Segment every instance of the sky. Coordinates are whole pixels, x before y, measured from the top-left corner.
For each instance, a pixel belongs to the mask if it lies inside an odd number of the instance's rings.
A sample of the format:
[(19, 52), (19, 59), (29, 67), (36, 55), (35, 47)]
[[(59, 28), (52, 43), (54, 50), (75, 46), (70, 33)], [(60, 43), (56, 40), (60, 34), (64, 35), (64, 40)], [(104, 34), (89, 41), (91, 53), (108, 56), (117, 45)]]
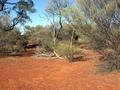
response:
[[(24, 33), (25, 31), (24, 27), (26, 25), (33, 26), (34, 27), (38, 25), (45, 26), (49, 24), (50, 23), (46, 17), (45, 15), (46, 11), (45, 13), (45, 8), (48, 2), (48, 0), (33, 0), (34, 4), (34, 9), (35, 7), (36, 11), (37, 12), (29, 14), (30, 18), (32, 22), (26, 22), (24, 26), (20, 25), (19, 23), (18, 26), (19, 27), (21, 32)], [(11, 0), (12, 3), (14, 0)], [(69, 0), (72, 1), (74, 0)]]
[(32, 22), (28, 22), (27, 25), (34, 26), (38, 25), (42, 25), (45, 26), (48, 22), (46, 18), (45, 20), (45, 8), (48, 1), (49, 0), (33, 0), (35, 5), (34, 8), (35, 6), (36, 12), (34, 13), (29, 15), (32, 20)]
[[(33, 0), (35, 5), (34, 6), (37, 11), (35, 11), (37, 12), (29, 15), (32, 20), (32, 22), (28, 22), (27, 25), (34, 26), (38, 25), (47, 26), (45, 25), (49, 24), (49, 22), (47, 18), (45, 16), (45, 12), (46, 14), (45, 9), (45, 8), (48, 2), (48, 0)], [(75, 0), (70, 0), (72, 2)]]

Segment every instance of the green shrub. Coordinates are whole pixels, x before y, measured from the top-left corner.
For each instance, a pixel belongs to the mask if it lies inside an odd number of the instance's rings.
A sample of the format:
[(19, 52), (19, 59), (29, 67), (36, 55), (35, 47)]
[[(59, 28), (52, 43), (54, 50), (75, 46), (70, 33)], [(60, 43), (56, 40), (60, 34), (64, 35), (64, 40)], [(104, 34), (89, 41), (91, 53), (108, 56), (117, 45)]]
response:
[(115, 28), (111, 30), (109, 29), (105, 31), (106, 30), (98, 29), (97, 27), (94, 29), (88, 30), (84, 30), (85, 33), (89, 40), (91, 47), (94, 48), (94, 49), (99, 51), (99, 50), (103, 52), (104, 54), (105, 52), (104, 58), (103, 56), (102, 61), (104, 61), (102, 65), (101, 65), (103, 70), (107, 71), (111, 71), (120, 70), (120, 30), (119, 28)]
[(14, 30), (6, 32), (1, 30), (0, 33), (0, 50), (1, 54), (3, 52), (19, 52), (24, 50), (23, 45), (25, 41), (25, 39), (24, 38), (18, 30)]
[(101, 65), (100, 64), (100, 68), (101, 66), (100, 71), (105, 72), (112, 72), (120, 70), (120, 55), (118, 55), (114, 53), (111, 54), (106, 56), (102, 59), (103, 61)]
[(62, 42), (58, 43), (56, 47), (54, 47), (54, 51), (61, 57), (63, 57), (67, 59), (72, 60), (73, 59), (73, 55), (76, 53), (82, 52), (80, 51), (82, 50), (78, 47), (73, 45), (74, 46), (70, 46), (70, 43), (60, 43)]

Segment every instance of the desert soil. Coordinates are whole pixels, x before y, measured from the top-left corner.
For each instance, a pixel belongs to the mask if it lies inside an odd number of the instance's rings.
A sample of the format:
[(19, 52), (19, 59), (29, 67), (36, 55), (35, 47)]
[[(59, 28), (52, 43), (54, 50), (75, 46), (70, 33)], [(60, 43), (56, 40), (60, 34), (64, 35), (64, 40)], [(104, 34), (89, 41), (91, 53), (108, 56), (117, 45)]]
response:
[(99, 59), (101, 55), (96, 52), (92, 50), (84, 50), (84, 52), (86, 56), (86, 60), (84, 61), (82, 61), (70, 63), (68, 61), (62, 60), (55, 60), (51, 59), (47, 60), (42, 58), (39, 58), (37, 59), (31, 56), (13, 57), (8, 57), (0, 58), (0, 90), (120, 90), (120, 75), (119, 73), (115, 73), (107, 74), (96, 73), (96, 66), (98, 65), (99, 61)]

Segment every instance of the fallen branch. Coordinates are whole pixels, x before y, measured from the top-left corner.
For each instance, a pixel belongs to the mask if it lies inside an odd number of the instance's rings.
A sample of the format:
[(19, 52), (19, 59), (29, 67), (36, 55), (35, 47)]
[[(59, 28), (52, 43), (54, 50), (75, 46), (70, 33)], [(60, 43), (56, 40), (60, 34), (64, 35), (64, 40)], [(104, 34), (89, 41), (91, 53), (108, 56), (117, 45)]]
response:
[(39, 54), (39, 56), (46, 57), (54, 57), (56, 55), (52, 54), (46, 54), (43, 53)]
[(64, 59), (66, 58), (61, 57), (54, 51), (55, 56), (60, 59)]

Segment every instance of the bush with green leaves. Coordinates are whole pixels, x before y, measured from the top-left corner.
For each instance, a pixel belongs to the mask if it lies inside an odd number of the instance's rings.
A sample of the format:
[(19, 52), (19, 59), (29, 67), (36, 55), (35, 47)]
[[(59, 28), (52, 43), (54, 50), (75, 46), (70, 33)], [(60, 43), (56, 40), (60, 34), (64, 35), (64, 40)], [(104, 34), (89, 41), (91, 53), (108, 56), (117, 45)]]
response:
[[(38, 44), (40, 49), (38, 50), (38, 47), (36, 51), (36, 53), (41, 53), (43, 49), (44, 49), (44, 51), (48, 52), (47, 51), (50, 52), (50, 51), (53, 51), (52, 47), (53, 47), (53, 42), (52, 42), (53, 40), (52, 40), (52, 36), (50, 30), (47, 29), (46, 27), (42, 27), (42, 26), (30, 27), (30, 26), (27, 26), (27, 30), (25, 34), (26, 37), (27, 37), (28, 40), (31, 42), (31, 44)], [(44, 48), (41, 50), (41, 48)]]
[(60, 42), (54, 47), (54, 51), (61, 57), (63, 57), (71, 61), (73, 60), (73, 58), (74, 54), (79, 53), (81, 53), (81, 51), (80, 47), (73, 45), (71, 47), (70, 43), (66, 42)]
[[(108, 70), (109, 72), (109, 69), (114, 67), (115, 66), (116, 66), (114, 70), (119, 70), (120, 64), (120, 57), (119, 59), (120, 53), (120, 4), (119, 0), (77, 0), (78, 6), (79, 6), (78, 9), (84, 12), (84, 16), (88, 19), (87, 20), (85, 25), (84, 23), (84, 28), (83, 28), (85, 32), (84, 34), (87, 36), (88, 36), (88, 38), (92, 47), (94, 47), (94, 49), (103, 51), (103, 54), (106, 49), (110, 49), (111, 50), (115, 53), (107, 51), (108, 54), (109, 52), (109, 55), (105, 55), (103, 59), (104, 62), (104, 59), (106, 63), (102, 66), (104, 67), (104, 65), (108, 67), (109, 67)], [(89, 23), (90, 22), (93, 24), (89, 25)], [(86, 27), (85, 26), (86, 24)]]
[(25, 41), (24, 37), (21, 35), (20, 31), (16, 30), (8, 31), (7, 32), (2, 30), (0, 32), (0, 52), (3, 53), (7, 52), (5, 53), (10, 52), (19, 52), (24, 50), (23, 46), (25, 42)]
[(83, 32), (87, 37), (89, 40), (89, 42), (92, 48), (94, 48), (96, 50), (101, 52), (102, 51), (104, 59), (103, 57), (102, 60), (102, 61), (106, 61), (101, 65), (105, 68), (101, 68), (107, 71), (111, 71), (120, 70), (120, 57), (119, 59), (120, 53), (120, 36), (119, 38), (120, 34), (120, 30), (119, 28), (115, 28), (111, 30), (109, 28), (106, 32), (105, 34), (104, 30), (98, 29), (100, 28), (94, 27), (96, 28), (92, 28), (88, 30), (89, 29), (84, 29)]
[(101, 68), (99, 68), (99, 71), (106, 72), (112, 72), (120, 70), (120, 55), (119, 55), (114, 52), (114, 53), (109, 54), (104, 57), (103, 57), (102, 61), (103, 61), (100, 65)]
[(36, 53), (37, 55), (41, 54), (52, 53), (53, 51), (53, 43), (51, 38), (49, 37), (45, 38), (43, 38), (40, 40), (41, 44), (40, 46), (36, 48)]

